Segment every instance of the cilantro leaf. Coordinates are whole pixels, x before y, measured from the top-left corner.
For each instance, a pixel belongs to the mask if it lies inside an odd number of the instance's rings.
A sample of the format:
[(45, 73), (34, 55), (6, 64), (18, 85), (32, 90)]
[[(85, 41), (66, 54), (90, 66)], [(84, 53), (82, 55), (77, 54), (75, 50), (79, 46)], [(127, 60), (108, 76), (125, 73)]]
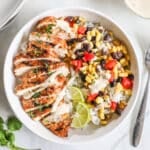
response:
[(15, 136), (14, 133), (10, 132), (7, 131), (5, 134), (6, 138), (9, 142), (10, 144), (14, 144), (15, 140)]
[(49, 24), (46, 29), (46, 30), (47, 33), (51, 33), (52, 31), (52, 27), (55, 25), (53, 24)]
[(5, 131), (3, 130), (4, 131), (0, 131), (0, 145), (3, 146), (7, 146), (8, 142), (8, 140), (7, 140), (5, 135)]
[(3, 118), (1, 116), (0, 118), (0, 124), (3, 124), (4, 122)]
[(9, 130), (14, 131), (18, 130), (22, 127), (22, 123), (15, 117), (9, 117), (7, 121), (7, 126)]
[(4, 129), (4, 126), (1, 122), (0, 125), (0, 131)]
[(32, 98), (36, 98), (40, 97), (41, 93), (39, 92), (35, 93), (32, 97)]

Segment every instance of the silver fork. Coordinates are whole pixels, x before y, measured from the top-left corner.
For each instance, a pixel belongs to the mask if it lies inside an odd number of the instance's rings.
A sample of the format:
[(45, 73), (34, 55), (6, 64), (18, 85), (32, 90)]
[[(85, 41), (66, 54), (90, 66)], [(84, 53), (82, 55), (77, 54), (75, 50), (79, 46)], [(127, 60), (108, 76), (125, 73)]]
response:
[(150, 84), (150, 48), (146, 51), (145, 58), (145, 63), (147, 67), (148, 71), (148, 77), (146, 87), (145, 89), (143, 98), (141, 104), (136, 120), (135, 126), (134, 126), (132, 142), (133, 146), (135, 146), (135, 147), (139, 145), (143, 130), (144, 121), (146, 109), (146, 107), (148, 99), (148, 94), (149, 90), (148, 88)]

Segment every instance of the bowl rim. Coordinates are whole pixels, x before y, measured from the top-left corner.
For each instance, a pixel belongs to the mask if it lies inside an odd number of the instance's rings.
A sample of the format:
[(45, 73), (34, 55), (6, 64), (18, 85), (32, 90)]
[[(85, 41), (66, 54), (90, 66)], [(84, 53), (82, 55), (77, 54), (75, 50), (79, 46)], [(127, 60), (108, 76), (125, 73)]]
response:
[[(131, 38), (122, 27), (111, 18), (106, 15), (103, 13), (99, 11), (91, 9), (92, 8), (78, 7), (65, 7), (63, 8), (57, 8), (44, 11), (40, 13), (34, 17), (29, 20), (16, 34), (11, 42), (6, 55), (5, 58), (3, 72), (3, 79), (4, 89), (7, 99), (8, 102), (12, 110), (18, 119), (31, 131), (40, 137), (48, 141), (54, 142), (59, 144), (74, 145), (83, 144), (87, 144), (96, 141), (99, 139), (100, 139), (109, 135), (113, 132), (116, 131), (117, 127), (120, 127), (123, 123), (129, 116), (133, 110), (137, 101), (137, 99), (139, 95), (140, 91), (141, 79), (140, 67), (137, 54), (135, 50), (135, 47), (133, 43), (134, 43), (132, 39)], [(7, 72), (7, 68), (6, 70), (7, 64), (8, 54), (11, 47), (15, 40), (15, 39), (21, 31), (27, 27), (31, 22), (34, 23), (36, 22), (34, 21), (40, 17), (41, 17), (45, 14), (46, 14), (59, 11), (69, 11), (67, 10), (85, 11), (90, 12), (88, 13), (93, 13), (99, 16), (101, 16), (106, 19), (113, 23), (116, 27), (120, 29), (120, 30), (124, 35), (126, 37), (132, 48), (135, 56), (137, 65), (138, 81), (138, 86), (135, 95), (134, 100), (131, 107), (128, 112), (120, 122), (112, 129), (108, 131), (104, 134), (101, 136), (94, 138), (89, 141), (90, 140), (80, 142), (68, 142), (61, 140), (63, 141), (57, 141), (51, 138), (52, 139), (48, 139), (37, 132), (33, 131), (32, 128), (25, 123), (22, 118), (19, 117), (19, 116), (12, 106), (12, 105), (9, 99), (9, 92), (7, 92), (6, 85), (6, 81), (7, 79), (5, 75)], [(86, 142), (88, 141), (88, 143)]]

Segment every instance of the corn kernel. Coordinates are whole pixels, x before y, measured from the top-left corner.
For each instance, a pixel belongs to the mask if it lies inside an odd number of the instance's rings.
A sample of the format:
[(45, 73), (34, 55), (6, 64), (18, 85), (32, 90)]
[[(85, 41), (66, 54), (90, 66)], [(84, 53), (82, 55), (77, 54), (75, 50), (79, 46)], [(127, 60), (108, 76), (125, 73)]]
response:
[(91, 42), (89, 42), (90, 47), (92, 50), (93, 46), (93, 43)]
[(92, 73), (92, 65), (89, 65), (88, 69), (90, 73), (91, 71)]
[(113, 47), (111, 50), (111, 52), (117, 52), (117, 48), (118, 47), (114, 46)]
[(102, 44), (98, 41), (96, 41), (96, 46), (98, 49), (101, 45)]
[(123, 90), (123, 88), (121, 84), (119, 83), (117, 83), (115, 89), (116, 94), (117, 93)]
[(104, 55), (99, 58), (103, 59), (107, 59), (107, 55)]
[(130, 56), (128, 55), (125, 56), (128, 61), (130, 60)]
[(120, 45), (120, 41), (118, 40), (114, 40), (113, 43), (114, 45), (119, 46)]
[(126, 64), (126, 60), (127, 59), (123, 58), (120, 60), (120, 62), (122, 65)]
[(107, 125), (108, 123), (109, 122), (105, 120), (101, 120), (100, 124), (101, 122), (101, 125)]
[(98, 96), (95, 101), (97, 105), (98, 104), (99, 104), (103, 102), (104, 101), (103, 98), (102, 98)]
[(104, 100), (107, 101), (110, 99), (108, 95), (104, 95)]
[(98, 32), (96, 36), (96, 42), (100, 41), (101, 37), (102, 37), (101, 33)]
[(118, 71), (116, 66), (113, 70), (114, 74), (114, 79), (117, 79), (118, 77)]
[(89, 76), (88, 77), (92, 80), (94, 79), (94, 77), (91, 73), (87, 75)]
[(96, 35), (100, 33), (96, 28), (95, 31)]
[(122, 72), (124, 73), (119, 73), (119, 76), (122, 77), (127, 77), (128, 75), (128, 73), (126, 72)]
[(90, 33), (91, 36), (96, 36), (96, 33), (94, 28)]
[(127, 54), (127, 50), (125, 46), (122, 46), (122, 52), (125, 54)]
[(101, 120), (105, 119), (104, 110), (104, 108), (101, 108), (98, 113), (98, 115)]
[(91, 71), (92, 74), (96, 74), (94, 73), (96, 72), (94, 66)]
[(130, 90), (125, 90), (125, 94), (129, 96), (133, 95), (132, 94), (132, 90), (128, 89)]
[(73, 27), (76, 32), (78, 29), (78, 24), (74, 24)]
[(124, 109), (127, 105), (126, 101), (122, 100), (121, 102), (120, 100), (119, 107), (120, 109)]
[(90, 31), (88, 31), (87, 34), (87, 40), (90, 41), (91, 41), (92, 37), (90, 33)]
[(107, 49), (111, 49), (111, 45), (108, 43), (106, 43), (106, 46), (109, 48)]
[(85, 22), (87, 20), (85, 18), (80, 16), (79, 19), (80, 21)]
[(90, 83), (92, 82), (90, 77), (88, 76), (86, 76), (86, 80), (89, 84)]

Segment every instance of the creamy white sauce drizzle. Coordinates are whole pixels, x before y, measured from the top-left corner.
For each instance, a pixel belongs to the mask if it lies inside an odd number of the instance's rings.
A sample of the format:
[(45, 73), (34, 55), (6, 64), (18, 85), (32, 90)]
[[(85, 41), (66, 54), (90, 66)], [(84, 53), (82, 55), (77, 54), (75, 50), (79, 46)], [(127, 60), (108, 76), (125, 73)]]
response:
[(75, 77), (72, 77), (68, 82), (67, 84), (62, 90), (59, 94), (54, 103), (52, 108), (52, 112), (55, 112), (56, 111), (58, 106), (60, 102), (64, 97), (66, 95), (67, 87), (70, 86), (71, 86), (71, 85), (75, 79)]
[(23, 66), (25, 67), (21, 67), (19, 68), (14, 70), (14, 72), (16, 76), (20, 76), (27, 72), (28, 71), (35, 68), (38, 68), (38, 66), (32, 66), (34, 67), (27, 66)]
[(39, 36), (35, 34), (30, 34), (29, 37), (29, 41), (39, 41), (51, 43), (53, 42), (50, 37), (49, 37), (45, 35), (40, 34), (40, 36)]
[(56, 28), (57, 27), (58, 27), (63, 30), (70, 35), (71, 38), (74, 38), (75, 37), (75, 33), (71, 30), (69, 23), (63, 20), (57, 20)]
[(68, 113), (70, 113), (72, 110), (72, 104), (70, 103), (63, 103), (61, 104), (57, 107), (57, 108), (55, 112), (54, 112), (50, 115), (44, 119), (44, 122), (49, 122), (47, 123), (53, 122), (57, 122), (61, 121), (61, 115)]
[(90, 86), (91, 93), (97, 93), (108, 85), (109, 81), (108, 83), (108, 80), (105, 79), (101, 77), (98, 79), (91, 85)]
[(71, 29), (68, 22), (67, 22), (63, 20), (57, 20), (56, 28), (57, 27), (58, 27), (67, 32), (67, 33), (71, 33)]
[(59, 44), (55, 46), (54, 49), (55, 53), (59, 55), (61, 57), (65, 57), (68, 52), (67, 49), (61, 48), (60, 49), (60, 45)]
[(14, 64), (17, 64), (22, 62), (29, 61), (42, 60), (47, 60), (55, 62), (60, 62), (60, 59), (56, 58), (54, 58), (50, 56), (51, 57), (46, 58), (46, 57), (41, 58), (43, 57), (37, 58), (20, 58), (14, 61)]
[(98, 125), (100, 124), (100, 118), (98, 117), (98, 113), (97, 109), (91, 108), (93, 109), (90, 109), (91, 120), (93, 124)]
[(54, 85), (55, 86), (56, 86), (60, 84), (58, 80), (55, 78), (60, 74), (61, 74), (65, 76), (67, 76), (69, 72), (68, 68), (64, 66), (61, 66), (63, 67), (57, 69), (56, 72), (55, 72), (44, 82), (38, 85), (28, 88), (21, 90), (19, 90), (15, 93), (17, 94), (15, 95), (22, 96), (26, 99), (27, 99), (31, 98), (34, 94), (43, 90), (50, 86)]

